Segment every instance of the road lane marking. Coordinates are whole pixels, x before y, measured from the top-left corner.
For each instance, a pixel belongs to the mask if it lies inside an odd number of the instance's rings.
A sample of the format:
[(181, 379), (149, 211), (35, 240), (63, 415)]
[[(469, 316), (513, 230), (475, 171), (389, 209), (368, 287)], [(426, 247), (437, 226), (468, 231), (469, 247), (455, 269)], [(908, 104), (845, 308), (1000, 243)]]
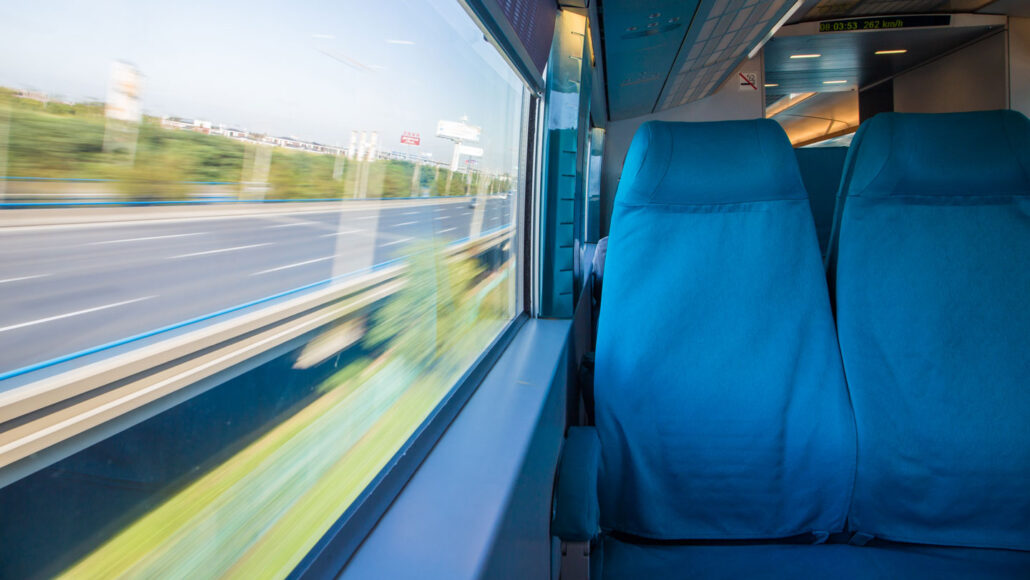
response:
[[(137, 219), (117, 221), (82, 222), (55, 223), (28, 225), (6, 225), (0, 228), (0, 235), (22, 233), (31, 231), (89, 229), (94, 228), (130, 227), (142, 224), (150, 225), (155, 224), (188, 223), (193, 222), (219, 220), (260, 219), (283, 216), (306, 216), (321, 215), (338, 216), (342, 214), (350, 214), (369, 210), (363, 207), (354, 208), (320, 209), (300, 209), (277, 212), (250, 211), (243, 213), (231, 213), (212, 215), (200, 215), (189, 217), (144, 217)], [(381, 207), (380, 211), (391, 211), (414, 205), (407, 203), (396, 207)], [(429, 203), (415, 203), (415, 207), (431, 207)], [(438, 203), (457, 203), (447, 201)]]
[(336, 237), (344, 235), (354, 234), (363, 232), (361, 230), (346, 230), (322, 235), (321, 237), (325, 238), (330, 237)]
[(99, 311), (150, 299), (158, 297), (153, 295), (118, 302), (100, 306), (35, 320), (2, 327), (0, 327), (0, 332), (4, 332), (30, 326), (80, 315)]
[(458, 228), (454, 227), (453, 227), (445, 229), (441, 230), (440, 229), (440, 233), (444, 233), (456, 230)]
[(265, 274), (302, 266), (315, 263), (334, 259), (335, 255), (322, 257), (286, 265), (265, 270), (253, 273), (252, 276), (261, 275)]
[(363, 220), (370, 219), (374, 219), (378, 216), (374, 215), (369, 215), (371, 216), (360, 216), (355, 219), (358, 219)]
[(433, 219), (435, 220), (443, 220), (448, 218), (448, 216), (439, 216), (435, 218)]
[(404, 238), (391, 242), (383, 244), (381, 245), (384, 247), (391, 246), (407, 242), (411, 240), (412, 238), (408, 237), (410, 238)]
[(268, 229), (284, 228), (291, 227), (305, 226), (309, 225), (316, 224), (316, 222), (306, 221), (300, 222), (294, 222), (290, 223), (273, 225), (268, 227)]
[(208, 232), (200, 232), (198, 233), (170, 234), (171, 235), (150, 236), (113, 240), (109, 240), (90, 243), (89, 245), (103, 245), (123, 243), (128, 243), (140, 241), (167, 239), (188, 237), (208, 234)]
[(400, 226), (405, 226), (415, 224), (418, 222), (416, 221), (410, 221), (406, 222), (403, 222), (395, 225)]
[(253, 244), (241, 246), (197, 252), (196, 252), (172, 256), (166, 259), (174, 259), (191, 257), (208, 255), (229, 252), (242, 250), (266, 246), (273, 245), (270, 243), (260, 243), (258, 244)]
[(403, 212), (402, 215), (415, 215), (421, 213), (417, 211), (406, 211), (408, 212)]
[(53, 274), (39, 274), (37, 275), (32, 275), (16, 277), (4, 279), (0, 279), (0, 284), (41, 278), (50, 276)]

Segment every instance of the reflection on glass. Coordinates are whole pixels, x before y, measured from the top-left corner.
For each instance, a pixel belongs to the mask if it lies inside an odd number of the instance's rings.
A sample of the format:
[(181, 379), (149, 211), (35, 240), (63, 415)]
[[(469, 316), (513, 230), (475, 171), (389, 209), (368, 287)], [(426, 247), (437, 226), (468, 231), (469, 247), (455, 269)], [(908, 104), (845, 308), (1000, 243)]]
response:
[[(515, 313), (518, 303), (515, 231), (523, 85), (454, 0), (284, 5), (244, 2), (162, 4), (113, 1), (84, 5), (71, 0), (0, 7), (0, 51), (19, 57), (0, 64), (0, 577), (285, 577), (369, 485)], [(121, 362), (238, 325), (251, 318), (269, 321), (153, 368), (128, 370), (115, 382), (31, 408), (11, 402), (101, 369), (119, 371)], [(152, 401), (132, 390), (163, 373), (197, 379)], [(238, 375), (219, 374), (211, 359), (238, 356), (245, 347), (263, 362)], [(31, 447), (45, 431), (51, 447)]]

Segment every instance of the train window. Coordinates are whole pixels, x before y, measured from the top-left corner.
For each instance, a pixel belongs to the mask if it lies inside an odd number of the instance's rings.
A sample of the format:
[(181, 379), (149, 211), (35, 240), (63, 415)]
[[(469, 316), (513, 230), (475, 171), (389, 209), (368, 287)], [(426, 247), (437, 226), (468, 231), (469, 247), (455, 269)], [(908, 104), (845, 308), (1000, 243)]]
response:
[(525, 85), (456, 0), (325, 3), (204, 2), (142, 3), (120, 0), (89, 4), (61, 0), (0, 7), (0, 52), (18, 56), (0, 61), (0, 514), (0, 577), (281, 577), (289, 574), (391, 461), (522, 308), (518, 208), (528, 100)]

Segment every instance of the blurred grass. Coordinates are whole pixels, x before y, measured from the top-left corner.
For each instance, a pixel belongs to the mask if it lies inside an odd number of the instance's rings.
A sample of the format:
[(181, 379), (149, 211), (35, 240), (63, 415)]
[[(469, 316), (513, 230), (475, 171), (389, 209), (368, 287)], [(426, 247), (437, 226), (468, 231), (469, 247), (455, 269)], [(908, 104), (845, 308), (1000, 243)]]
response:
[[(379, 353), (341, 369), (321, 385), (319, 398), (134, 522), (62, 574), (66, 578), (216, 578), (281, 578), (288, 574), (374, 478), (449, 391), (458, 379), (514, 313), (510, 298), (513, 267), (510, 261), (488, 273), (476, 260), (445, 258), (440, 246), (427, 245), (419, 248), (411, 259), (408, 282), (373, 318), (376, 335), (366, 339)], [(417, 317), (400, 314), (407, 311), (418, 312)]]

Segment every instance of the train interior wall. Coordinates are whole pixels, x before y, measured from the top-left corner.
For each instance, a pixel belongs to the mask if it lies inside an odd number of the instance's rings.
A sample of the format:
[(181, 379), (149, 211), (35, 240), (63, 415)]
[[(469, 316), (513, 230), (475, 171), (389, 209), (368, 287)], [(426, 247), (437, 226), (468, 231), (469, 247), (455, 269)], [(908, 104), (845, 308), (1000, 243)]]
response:
[(939, 113), (1003, 109), (1008, 107), (1008, 95), (1006, 57), (1006, 34), (1002, 31), (895, 77), (894, 82), (894, 108), (896, 112), (911, 113)]
[(653, 120), (666, 121), (695, 122), (761, 118), (764, 114), (764, 92), (761, 82), (757, 90), (747, 87), (743, 91), (738, 80), (741, 72), (757, 72), (761, 81), (763, 74), (763, 63), (761, 53), (753, 59), (746, 61), (732, 73), (724, 83), (709, 97), (677, 107), (643, 116), (609, 122), (607, 127), (601, 188), (601, 236), (607, 236), (615, 194), (628, 148), (636, 131), (642, 123)]

